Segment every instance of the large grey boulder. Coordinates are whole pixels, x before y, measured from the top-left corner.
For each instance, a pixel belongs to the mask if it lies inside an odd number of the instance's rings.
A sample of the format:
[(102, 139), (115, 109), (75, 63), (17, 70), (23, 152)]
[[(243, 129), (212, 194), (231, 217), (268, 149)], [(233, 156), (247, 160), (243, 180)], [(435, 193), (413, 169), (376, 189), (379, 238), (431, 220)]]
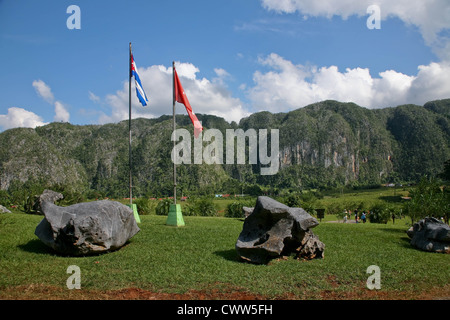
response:
[(307, 259), (318, 258), (322, 258), (325, 245), (310, 230), (319, 224), (317, 220), (301, 208), (292, 208), (285, 205), (268, 197), (260, 196), (257, 200), (256, 205), (253, 211), (245, 220), (242, 231), (239, 236), (235, 246), (238, 255), (244, 260), (254, 263), (260, 264), (269, 262), (271, 259), (296, 253), (297, 257)]
[(135, 220), (133, 212), (131, 208), (118, 202), (105, 200), (78, 204), (66, 207), (60, 207), (50, 202), (41, 202), (41, 208), (45, 217), (36, 228), (35, 233), (41, 241), (59, 253), (66, 255), (72, 255), (76, 256), (96, 254), (115, 250), (121, 247), (131, 238), (140, 231)]
[(407, 232), (408, 235), (411, 239), (411, 245), (419, 249), (426, 251), (442, 253), (450, 253), (450, 227), (446, 224), (434, 218), (428, 217), (414, 224)]

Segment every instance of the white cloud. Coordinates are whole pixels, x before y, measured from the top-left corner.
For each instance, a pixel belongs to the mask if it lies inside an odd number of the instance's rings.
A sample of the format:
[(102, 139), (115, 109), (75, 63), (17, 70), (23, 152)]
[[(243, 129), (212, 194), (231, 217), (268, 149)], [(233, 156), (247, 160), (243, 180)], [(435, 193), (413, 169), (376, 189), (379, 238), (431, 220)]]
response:
[(332, 18), (334, 16), (339, 16), (346, 20), (351, 15), (362, 16), (368, 16), (367, 11), (368, 7), (375, 4), (380, 7), (382, 20), (394, 17), (398, 18), (403, 21), (406, 25), (412, 25), (417, 27), (425, 41), (442, 60), (450, 61), (450, 37), (441, 34), (450, 29), (450, 1), (446, 0), (375, 0), (363, 0), (359, 1), (349, 0), (323, 0), (319, 1), (301, 0), (261, 0), (262, 5), (265, 9), (275, 11), (281, 13), (290, 13), (299, 12), (304, 20), (307, 16)]
[[(200, 70), (192, 64), (190, 63), (181, 63), (177, 62), (175, 67), (179, 76), (182, 76), (191, 80), (195, 80), (196, 78), (196, 72), (197, 74)], [(166, 69), (166, 72), (168, 72), (168, 69)]]
[(34, 113), (21, 108), (13, 107), (8, 109), (8, 113), (5, 115), (0, 115), (0, 127), (4, 130), (19, 127), (35, 128), (36, 127), (45, 125), (48, 123), (44, 123), (42, 118)]
[[(251, 114), (245, 110), (241, 101), (237, 98), (233, 98), (224, 83), (224, 79), (229, 76), (227, 71), (219, 68), (215, 69), (217, 77), (210, 81), (205, 78), (197, 79), (198, 68), (190, 63), (184, 63), (176, 62), (176, 69), (191, 105), (195, 113), (210, 114), (223, 117), (228, 121), (238, 121), (242, 118)], [(142, 117), (149, 118), (157, 117), (164, 114), (172, 114), (172, 68), (159, 65), (155, 65), (150, 67), (138, 69), (142, 84), (149, 100), (148, 107), (142, 107), (137, 99), (135, 91), (134, 82), (132, 82), (132, 118)], [(111, 115), (102, 114), (99, 119), (99, 123), (117, 122), (128, 118), (128, 81), (123, 83), (122, 89), (106, 97), (106, 102), (111, 108)], [(185, 108), (182, 104), (176, 103), (177, 114), (186, 114)]]
[(34, 80), (32, 84), (39, 96), (49, 103), (53, 103), (54, 99), (54, 96), (51, 90), (51, 89), (44, 81), (40, 80)]
[(54, 120), (55, 121), (69, 122), (70, 115), (63, 103), (59, 101), (54, 102), (54, 98), (55, 99), (50, 87), (42, 80), (35, 80), (32, 84), (39, 96), (49, 103), (54, 105), (54, 109), (55, 113)]
[(96, 103), (100, 102), (100, 98), (96, 95), (90, 91), (88, 91), (88, 93), (89, 99), (95, 103)]
[(214, 71), (219, 78), (221, 78), (221, 79), (230, 77), (230, 75), (225, 69), (219, 68), (215, 68)]
[(55, 112), (54, 121), (57, 122), (69, 122), (70, 116), (70, 115), (66, 108), (61, 102), (57, 101), (56, 101), (54, 105), (55, 105)]
[(408, 99), (416, 103), (421, 104), (431, 100), (450, 98), (450, 62), (442, 62), (440, 63), (432, 63), (426, 66), (423, 65), (418, 67), (419, 71), (408, 92)]
[(390, 69), (379, 74), (380, 78), (374, 79), (372, 100), (371, 105), (373, 107), (387, 107), (392, 106), (392, 107), (410, 102), (413, 103), (422, 104), (436, 98), (432, 98), (426, 101), (419, 101), (410, 97), (411, 87), (416, 78), (415, 76), (409, 76)]
[(376, 77), (371, 76), (369, 69), (357, 68), (352, 69), (348, 68), (343, 73), (335, 66), (323, 67), (319, 68), (312, 66), (296, 65), (272, 52), (268, 57), (259, 60), (261, 64), (271, 69), (265, 73), (258, 71), (254, 73), (254, 86), (247, 90), (249, 98), (256, 110), (268, 110), (274, 112), (285, 112), (317, 102), (330, 99), (345, 102), (354, 102), (359, 105), (369, 108), (380, 108), (409, 103), (413, 103), (421, 105), (430, 100), (442, 99), (450, 97), (450, 64), (444, 62), (440, 63), (432, 63), (426, 66), (419, 66), (417, 75), (412, 76), (389, 70), (382, 72)]
[(369, 69), (357, 68), (341, 71), (335, 66), (318, 67), (297, 65), (273, 53), (260, 61), (262, 65), (269, 66), (271, 70), (265, 73), (258, 71), (254, 73), (254, 86), (247, 90), (249, 98), (258, 109), (279, 110), (286, 111), (319, 101), (330, 99), (341, 101), (350, 101), (369, 108), (395, 106), (400, 104), (413, 103), (421, 105), (428, 101), (450, 97), (450, 38), (448, 34), (450, 27), (450, 0), (363, 0), (359, 1), (347, 0), (326, 0), (320, 1), (298, 0), (260, 0), (265, 9), (283, 13), (299, 13), (299, 18), (340, 16), (343, 20), (354, 15), (362, 17), (367, 16), (367, 8), (375, 4), (380, 6), (382, 20), (394, 17), (398, 18), (408, 25), (416, 26), (427, 44), (439, 57), (442, 61), (419, 66), (417, 74), (407, 75), (390, 69), (372, 77)]

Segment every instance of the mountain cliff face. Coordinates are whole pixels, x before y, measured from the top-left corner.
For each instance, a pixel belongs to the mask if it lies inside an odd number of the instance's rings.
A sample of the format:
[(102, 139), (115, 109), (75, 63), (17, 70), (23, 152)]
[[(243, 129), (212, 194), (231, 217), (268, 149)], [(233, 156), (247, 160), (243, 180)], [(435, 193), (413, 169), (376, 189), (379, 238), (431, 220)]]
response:
[[(178, 165), (178, 185), (180, 192), (232, 192), (240, 183), (264, 185), (275, 188), (333, 187), (343, 185), (364, 185), (390, 182), (418, 180), (422, 175), (435, 175), (442, 172), (444, 162), (450, 158), (450, 99), (430, 102), (424, 106), (408, 105), (385, 109), (369, 110), (350, 103), (324, 101), (287, 113), (272, 114), (268, 112), (259, 112), (236, 123), (228, 124), (224, 119), (206, 115), (197, 115), (205, 129), (218, 129), (225, 135), (226, 129), (279, 129), (279, 152), (280, 168), (277, 174), (272, 176), (260, 176), (260, 165), (250, 164)], [(63, 123), (54, 123), (34, 129), (17, 128), (0, 133), (0, 189), (4, 190), (31, 181), (49, 186), (59, 185), (78, 190), (96, 190), (107, 196), (128, 196), (128, 120), (116, 124), (80, 126)], [(163, 116), (157, 119), (137, 119), (132, 121), (132, 152), (134, 195), (171, 195), (173, 187), (171, 153), (173, 145), (171, 141), (172, 121), (171, 116)], [(177, 128), (186, 128), (192, 133), (192, 126), (187, 116), (177, 116)]]
[(289, 114), (288, 118), (282, 123), (292, 128), (285, 133), (291, 136), (281, 140), (284, 146), (281, 152), (281, 166), (298, 165), (306, 167), (311, 166), (320, 167), (327, 171), (342, 184), (360, 180), (370, 183), (375, 183), (391, 174), (393, 170), (393, 164), (391, 160), (394, 152), (395, 143), (392, 139), (388, 131), (380, 122), (375, 112), (361, 108), (353, 104), (338, 104), (334, 102), (326, 101)]

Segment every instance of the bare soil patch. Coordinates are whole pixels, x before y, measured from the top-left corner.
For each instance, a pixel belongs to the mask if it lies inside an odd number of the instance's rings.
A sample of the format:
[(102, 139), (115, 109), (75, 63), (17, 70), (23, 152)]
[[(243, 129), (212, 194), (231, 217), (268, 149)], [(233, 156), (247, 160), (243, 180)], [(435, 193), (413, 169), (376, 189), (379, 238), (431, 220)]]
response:
[[(202, 290), (190, 290), (184, 293), (173, 293), (157, 292), (146, 290), (139, 288), (128, 288), (117, 290), (97, 291), (99, 290), (71, 290), (55, 287), (43, 285), (30, 285), (24, 286), (12, 287), (0, 290), (0, 300), (303, 300), (307, 299), (322, 300), (450, 300), (450, 285), (421, 292), (409, 291), (397, 291), (369, 290), (363, 287), (348, 291), (337, 290), (323, 290), (317, 293), (310, 293), (306, 290), (301, 296), (288, 293), (275, 297), (268, 297), (261, 295), (251, 293), (242, 289), (229, 287), (225, 289), (220, 289), (214, 288)], [(328, 280), (333, 283), (334, 279), (331, 278)]]

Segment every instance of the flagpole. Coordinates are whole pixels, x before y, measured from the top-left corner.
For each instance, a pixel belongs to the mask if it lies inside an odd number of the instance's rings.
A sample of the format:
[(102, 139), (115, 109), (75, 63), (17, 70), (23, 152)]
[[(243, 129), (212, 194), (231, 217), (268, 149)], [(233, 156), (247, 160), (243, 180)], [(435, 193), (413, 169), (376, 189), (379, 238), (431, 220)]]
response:
[[(177, 185), (176, 174), (176, 158), (177, 156), (175, 150), (176, 145), (176, 141), (173, 139), (173, 144), (174, 148), (172, 152), (173, 152), (173, 171), (174, 193), (174, 203), (170, 205), (166, 225), (179, 227), (185, 225), (181, 210), (181, 206), (177, 202), (177, 196), (176, 189)], [(176, 77), (175, 63), (174, 60), (172, 65), (173, 69), (173, 133), (175, 133), (176, 127), (176, 103), (178, 95), (178, 90), (180, 89), (177, 84), (178, 84), (178, 77)]]
[[(176, 102), (175, 81), (175, 63), (173, 60), (173, 132), (175, 132), (176, 128)], [(177, 184), (176, 175), (176, 154), (174, 151), (173, 172), (174, 193), (174, 202), (175, 206), (177, 204), (176, 200), (177, 196), (176, 189)], [(175, 150), (176, 143), (174, 139), (173, 142), (173, 150)]]
[(129, 44), (129, 98), (129, 187), (130, 205), (132, 208), (132, 141), (131, 122), (131, 118), (132, 118), (131, 114), (132, 110), (131, 107), (131, 76), (132, 78), (131, 69), (132, 57), (131, 41)]

